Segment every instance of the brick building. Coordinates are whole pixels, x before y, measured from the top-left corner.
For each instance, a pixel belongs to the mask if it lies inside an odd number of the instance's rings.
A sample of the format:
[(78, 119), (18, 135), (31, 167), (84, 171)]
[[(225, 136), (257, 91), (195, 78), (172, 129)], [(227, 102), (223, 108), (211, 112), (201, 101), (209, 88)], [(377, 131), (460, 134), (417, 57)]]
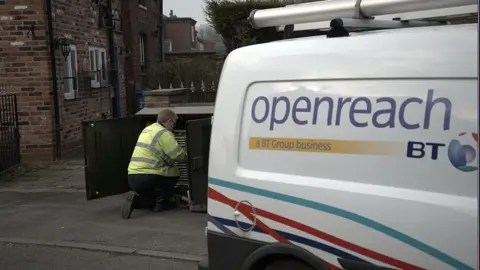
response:
[(134, 114), (137, 110), (136, 99), (136, 90), (142, 86), (142, 77), (148, 73), (148, 69), (155, 63), (161, 60), (161, 34), (160, 15), (162, 12), (161, 0), (142, 0), (138, 1), (122, 1), (122, 20), (123, 24), (124, 44), (129, 54), (125, 58), (125, 75), (127, 102), (127, 109), (129, 113)]
[(215, 50), (215, 43), (211, 41), (198, 37), (197, 38), (197, 44), (196, 51), (199, 52), (214, 52)]
[(196, 22), (194, 19), (187, 17), (178, 17), (172, 13), (174, 12), (170, 10), (170, 15), (163, 18), (164, 38), (164, 44), (165, 52), (178, 53), (182, 53), (196, 51), (197, 47), (197, 32), (195, 28)]
[[(112, 116), (114, 108), (119, 108), (117, 112), (125, 112), (125, 91), (123, 75), (123, 54), (125, 54), (122, 32), (119, 28), (120, 0), (112, 0), (112, 9), (106, 8), (107, 0), (8, 0), (0, 2), (0, 84), (6, 84), (12, 92), (17, 93), (19, 125), (21, 140), (21, 153), (24, 160), (54, 159), (81, 145), (82, 134), (81, 121), (108, 118)], [(112, 37), (118, 52), (118, 80), (115, 80), (115, 72), (108, 72), (113, 68), (112, 45)], [(112, 10), (115, 27), (109, 28), (108, 10)], [(114, 92), (112, 85), (119, 85)], [(121, 106), (113, 106), (114, 101)], [(108, 28), (112, 30), (110, 37)]]

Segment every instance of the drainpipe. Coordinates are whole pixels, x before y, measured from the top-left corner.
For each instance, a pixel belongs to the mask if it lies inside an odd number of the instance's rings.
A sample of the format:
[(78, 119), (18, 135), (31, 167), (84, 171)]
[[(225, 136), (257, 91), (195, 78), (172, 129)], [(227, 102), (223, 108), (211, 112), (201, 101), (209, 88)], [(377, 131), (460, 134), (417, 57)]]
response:
[(56, 47), (53, 30), (52, 5), (51, 0), (45, 0), (46, 9), (47, 15), (47, 21), (49, 45), (50, 55), (51, 68), (52, 86), (52, 90), (51, 94), (53, 98), (54, 110), (55, 139), (55, 158), (60, 160), (61, 156), (61, 133), (59, 105), (58, 94), (57, 70), (57, 66), (55, 54)]
[(111, 68), (109, 79), (109, 84), (113, 86), (114, 94), (114, 103), (115, 105), (113, 109), (115, 119), (121, 117), (120, 108), (120, 98), (118, 68), (118, 63), (117, 54), (114, 41), (114, 29), (112, 9), (112, 0), (107, 0), (107, 5), (106, 9), (107, 15), (107, 34), (109, 54), (109, 65)]
[(164, 47), (163, 49), (164, 43), (164, 31), (163, 12), (163, 0), (159, 0), (158, 3), (158, 23), (157, 21), (158, 25), (157, 28), (159, 32), (159, 46), (160, 62), (163, 63), (164, 61)]

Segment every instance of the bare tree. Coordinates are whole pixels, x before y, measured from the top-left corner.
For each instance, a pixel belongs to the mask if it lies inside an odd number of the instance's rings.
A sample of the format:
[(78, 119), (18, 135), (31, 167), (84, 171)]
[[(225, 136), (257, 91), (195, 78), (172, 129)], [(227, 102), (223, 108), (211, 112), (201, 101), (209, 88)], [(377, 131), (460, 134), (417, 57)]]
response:
[(226, 50), (225, 49), (222, 38), (213, 28), (208, 25), (202, 24), (197, 29), (199, 37), (200, 37), (207, 41), (214, 43), (215, 51), (219, 52), (223, 52)]
[(200, 37), (206, 40), (213, 42), (221, 41), (221, 37), (218, 33), (217, 35), (216, 31), (211, 27), (207, 25), (203, 24), (199, 26), (197, 30)]

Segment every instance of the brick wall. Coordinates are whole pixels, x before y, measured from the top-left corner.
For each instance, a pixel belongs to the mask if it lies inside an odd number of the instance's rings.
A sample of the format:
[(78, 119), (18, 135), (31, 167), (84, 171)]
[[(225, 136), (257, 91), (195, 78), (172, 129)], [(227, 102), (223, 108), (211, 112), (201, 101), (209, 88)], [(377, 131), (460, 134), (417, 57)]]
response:
[(188, 92), (191, 90), (187, 88), (179, 88), (177, 89), (168, 89), (170, 90), (161, 89), (145, 92), (144, 101), (145, 108), (154, 108), (169, 107), (175, 104), (180, 104), (188, 102)]
[[(203, 52), (201, 51), (208, 52), (215, 52), (215, 43), (209, 40), (206, 40), (201, 38), (197, 38), (197, 52)], [(203, 44), (203, 50), (202, 50), (198, 47), (202, 46)]]
[[(124, 39), (125, 47), (129, 49), (131, 53), (125, 58), (125, 76), (126, 84), (127, 106), (128, 111), (133, 115), (136, 111), (136, 102), (135, 85), (140, 86), (142, 79), (142, 74), (148, 73), (148, 68), (153, 66), (159, 59), (160, 34), (158, 32), (157, 27), (159, 15), (158, 10), (158, 4), (162, 2), (158, 0), (145, 0), (145, 6), (140, 6), (137, 1), (122, 1), (122, 14), (124, 25)], [(141, 33), (146, 37), (145, 51), (146, 55), (146, 69), (141, 70), (140, 51), (140, 43), (139, 39)]]
[(7, 1), (0, 5), (0, 84), (8, 85), (9, 91), (16, 93), (18, 98), (18, 112), (20, 127), (22, 159), (27, 160), (33, 157), (40, 159), (51, 159), (53, 155), (53, 138), (52, 101), (50, 94), (51, 88), (48, 47), (45, 31), (45, 24), (46, 20), (43, 1), (33, 0), (17, 0), (13, 1)]
[[(23, 160), (50, 160), (54, 158), (54, 142), (53, 100), (51, 95), (52, 87), (48, 41), (45, 27), (47, 19), (43, 0), (15, 0), (0, 4), (0, 84), (8, 85), (10, 91), (18, 94), (18, 105), (21, 141), (21, 152)], [(52, 0), (53, 7), (54, 27), (53, 31), (55, 38), (66, 37), (69, 43), (76, 45), (78, 56), (77, 63), (78, 69), (89, 70), (88, 46), (105, 48), (108, 57), (108, 45), (106, 28), (98, 28), (98, 8), (92, 5), (90, 0)], [(112, 92), (107, 88), (92, 90), (86, 90), (78, 95), (76, 99), (64, 99), (62, 77), (64, 73), (65, 61), (61, 53), (57, 52), (57, 82), (59, 82), (59, 97), (62, 147), (63, 153), (80, 145), (82, 137), (81, 128), (81, 122), (87, 120), (107, 118), (112, 115)], [(123, 58), (119, 57), (120, 84), (122, 115), (126, 112), (123, 68), (124, 64)], [(118, 32), (115, 36), (115, 44), (123, 48), (123, 36)], [(113, 0), (114, 9), (120, 9), (120, 0)]]
[[(80, 76), (89, 70), (90, 61), (89, 56), (89, 47), (98, 47), (106, 50), (107, 62), (109, 62), (109, 58), (107, 30), (105, 27), (99, 27), (99, 8), (89, 0), (53, 0), (54, 21), (53, 19), (55, 37), (66, 37), (70, 44), (75, 44), (77, 51), (77, 64)], [(94, 89), (80, 89), (76, 99), (65, 99), (63, 93), (64, 87), (62, 80), (58, 80), (60, 93), (59, 97), (62, 133), (62, 144), (63, 152), (66, 153), (75, 148), (81, 146), (82, 134), (82, 128), (81, 124), (83, 121), (110, 118), (113, 112), (112, 102), (113, 92), (109, 87)], [(123, 114), (125, 114), (125, 93), (123, 69), (124, 62), (121, 56), (119, 56), (120, 84), (120, 89)], [(59, 77), (64, 76), (65, 60), (59, 51), (57, 54), (57, 73)], [(114, 36), (115, 44), (123, 49), (123, 34), (115, 32)], [(120, 11), (120, 0), (113, 0), (113, 9)], [(112, 67), (108, 64), (108, 69)]]
[(192, 41), (191, 27), (194, 27), (197, 22), (190, 18), (165, 18), (164, 21), (164, 40), (171, 40), (172, 44), (172, 53), (181, 53), (195, 51), (197, 46), (196, 42), (196, 38)]

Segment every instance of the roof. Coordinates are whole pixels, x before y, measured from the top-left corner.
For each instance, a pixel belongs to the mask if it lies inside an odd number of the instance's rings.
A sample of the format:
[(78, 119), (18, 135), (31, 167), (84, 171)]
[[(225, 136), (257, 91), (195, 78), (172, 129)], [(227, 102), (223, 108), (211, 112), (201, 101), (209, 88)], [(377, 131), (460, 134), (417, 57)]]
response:
[(197, 21), (190, 17), (169, 17), (164, 15), (163, 21), (166, 22), (189, 22), (195, 24), (197, 23)]

